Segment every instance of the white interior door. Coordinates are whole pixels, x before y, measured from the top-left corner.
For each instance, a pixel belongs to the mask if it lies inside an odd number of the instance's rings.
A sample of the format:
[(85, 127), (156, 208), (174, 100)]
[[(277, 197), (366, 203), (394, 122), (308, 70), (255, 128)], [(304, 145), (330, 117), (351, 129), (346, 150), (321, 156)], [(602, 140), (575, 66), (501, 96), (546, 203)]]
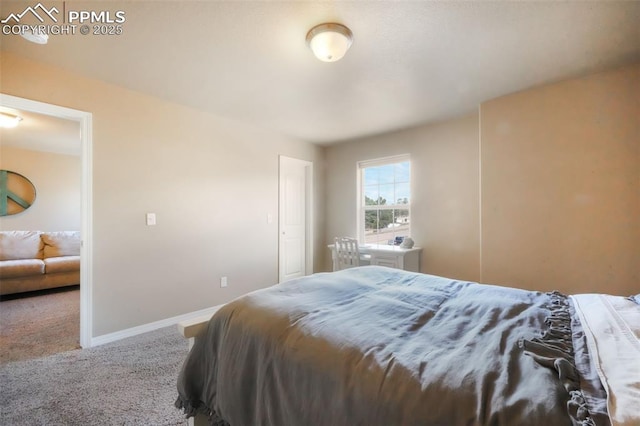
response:
[(311, 258), (310, 239), (310, 213), (311, 208), (310, 195), (311, 163), (304, 161), (281, 156), (280, 160), (279, 199), (279, 282), (303, 276), (310, 272), (308, 265)]

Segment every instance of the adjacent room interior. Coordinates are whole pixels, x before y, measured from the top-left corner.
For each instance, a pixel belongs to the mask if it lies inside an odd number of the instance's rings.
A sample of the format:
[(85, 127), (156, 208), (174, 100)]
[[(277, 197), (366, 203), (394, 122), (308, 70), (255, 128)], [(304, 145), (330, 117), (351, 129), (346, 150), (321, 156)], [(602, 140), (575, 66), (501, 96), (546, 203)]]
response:
[[(0, 128), (0, 168), (4, 171), (18, 171), (19, 175), (10, 174), (6, 180), (7, 189), (18, 196), (21, 202), (29, 201), (27, 206), (22, 206), (10, 197), (5, 198), (7, 210), (0, 218), (0, 228), (2, 232), (2, 283), (0, 287), (2, 335), (2, 362), (43, 356), (79, 348), (80, 299), (79, 294), (80, 277), (81, 173), (79, 126), (75, 122), (26, 111), (2, 108), (2, 112), (23, 118), (18, 127)], [(20, 180), (27, 182), (27, 190), (22, 189)]]

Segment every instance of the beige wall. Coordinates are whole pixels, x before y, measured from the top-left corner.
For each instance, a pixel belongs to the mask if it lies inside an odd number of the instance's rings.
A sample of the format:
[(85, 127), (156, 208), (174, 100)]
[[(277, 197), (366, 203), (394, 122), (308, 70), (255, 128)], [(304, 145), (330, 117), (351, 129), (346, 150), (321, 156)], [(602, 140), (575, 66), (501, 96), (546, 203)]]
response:
[(422, 272), (457, 278), (545, 291), (558, 290), (565, 293), (598, 292), (626, 295), (640, 292), (640, 66), (633, 66), (520, 92), (484, 103), (477, 115), (332, 146), (327, 149), (327, 212), (326, 243), (341, 235), (356, 235), (356, 161), (405, 153), (412, 154), (412, 237), (423, 247)]
[(81, 162), (79, 157), (73, 156), (27, 150), (2, 145), (0, 139), (0, 169), (14, 171), (28, 178), (34, 185), (36, 189), (36, 199), (33, 205), (23, 212), (11, 216), (0, 217), (0, 230), (38, 230), (47, 231), (80, 230), (81, 220)]
[(483, 104), (481, 108), (482, 184), (482, 277), (484, 281), (543, 290), (602, 292), (627, 295), (640, 292), (640, 65), (563, 82), (503, 97)]
[[(479, 251), (478, 114), (472, 115), (442, 123), (364, 139), (328, 147), (326, 152), (327, 170), (326, 197), (327, 215), (326, 239), (328, 244), (337, 236), (357, 236), (357, 161), (379, 158), (401, 154), (411, 154), (412, 202), (411, 211), (412, 229), (411, 236), (422, 249), (421, 270), (428, 273), (475, 281), (480, 279)], [(330, 269), (330, 265), (326, 264), (325, 268)]]
[[(271, 131), (226, 119), (101, 82), (80, 77), (69, 72), (3, 52), (0, 92), (90, 112), (93, 116), (93, 337), (216, 305), (242, 294), (277, 282), (278, 232), (278, 158), (279, 154), (323, 164), (323, 150), (313, 145), (284, 137)], [(323, 167), (315, 167), (316, 217), (321, 218), (324, 207), (322, 197)], [(157, 213), (157, 227), (144, 226), (146, 212)], [(316, 266), (323, 263), (322, 240), (316, 246)], [(219, 288), (220, 276), (228, 276), (229, 288)], [(315, 225), (316, 236), (325, 234), (320, 219)], [(267, 223), (267, 214), (273, 214), (274, 223)]]

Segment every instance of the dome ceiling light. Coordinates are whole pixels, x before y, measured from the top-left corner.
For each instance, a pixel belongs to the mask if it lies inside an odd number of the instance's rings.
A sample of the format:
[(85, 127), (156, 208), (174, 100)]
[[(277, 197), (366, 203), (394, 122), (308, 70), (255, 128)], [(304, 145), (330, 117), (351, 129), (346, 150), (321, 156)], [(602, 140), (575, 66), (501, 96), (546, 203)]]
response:
[(18, 116), (11, 114), (0, 112), (0, 127), (3, 128), (12, 128), (17, 126), (22, 120), (22, 118)]
[(47, 44), (49, 37), (45, 32), (37, 29), (34, 31), (28, 28), (22, 32), (21, 36), (25, 39), (31, 42), (38, 44)]
[(310, 48), (318, 59), (325, 62), (333, 62), (337, 61), (343, 57), (351, 45), (353, 40), (353, 35), (350, 29), (341, 24), (335, 23), (324, 23), (314, 27), (307, 33), (306, 40)]

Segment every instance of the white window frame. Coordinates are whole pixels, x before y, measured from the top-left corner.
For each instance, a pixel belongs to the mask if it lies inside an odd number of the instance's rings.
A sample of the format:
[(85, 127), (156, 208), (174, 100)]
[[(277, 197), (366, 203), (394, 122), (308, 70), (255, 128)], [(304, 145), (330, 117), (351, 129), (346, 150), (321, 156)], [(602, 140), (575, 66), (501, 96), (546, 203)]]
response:
[[(358, 240), (360, 244), (365, 244), (365, 235), (364, 210), (387, 210), (400, 209), (409, 211), (409, 218), (411, 218), (411, 206), (413, 194), (412, 176), (413, 168), (409, 154), (403, 154), (401, 155), (392, 156), (377, 159), (365, 160), (357, 162), (357, 179), (358, 193), (357, 214)], [(383, 209), (365, 205), (365, 192), (363, 187), (364, 183), (364, 169), (372, 167), (381, 166), (403, 162), (409, 162), (410, 167), (409, 184), (410, 195), (408, 204), (393, 204), (385, 205)], [(411, 233), (411, 219), (409, 225), (409, 233), (408, 237)]]

